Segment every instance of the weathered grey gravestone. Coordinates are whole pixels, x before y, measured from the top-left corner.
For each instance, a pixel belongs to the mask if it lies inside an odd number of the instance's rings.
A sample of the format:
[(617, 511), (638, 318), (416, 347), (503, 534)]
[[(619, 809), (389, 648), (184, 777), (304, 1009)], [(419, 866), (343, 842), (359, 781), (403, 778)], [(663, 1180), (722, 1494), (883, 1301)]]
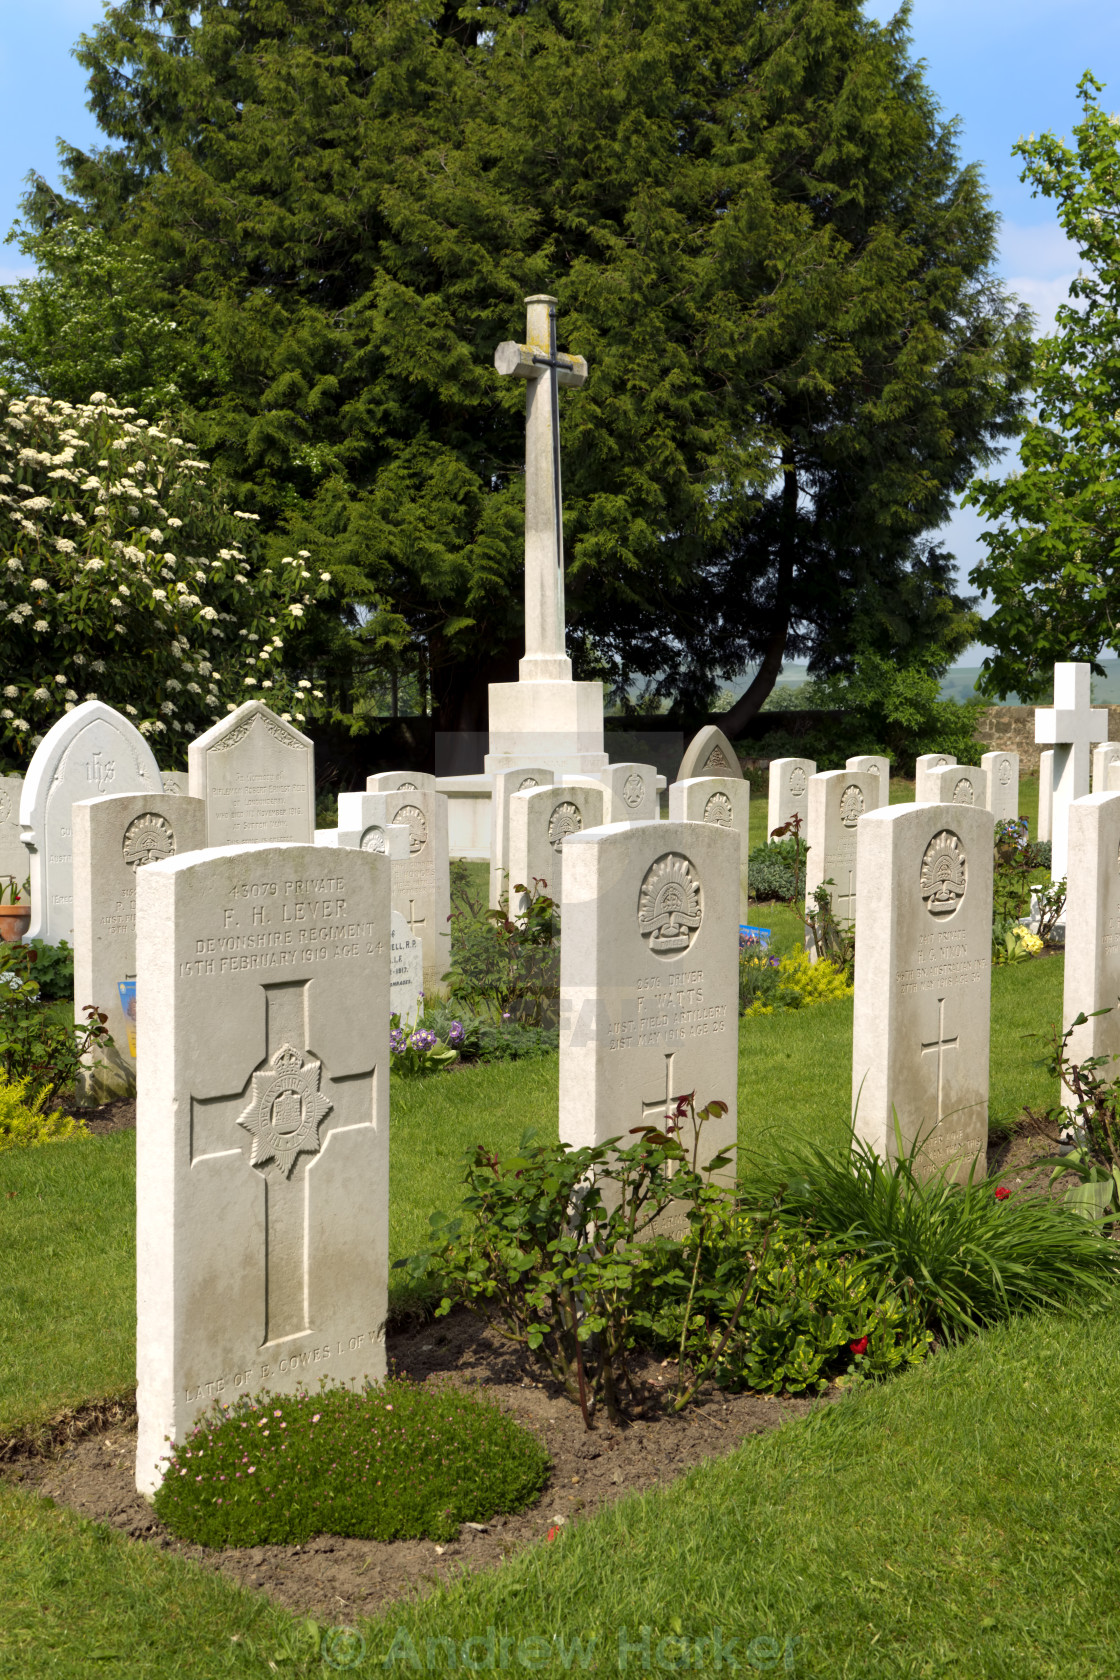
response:
[(201, 800), (163, 792), (111, 795), (73, 804), (74, 990), (75, 1022), (85, 1025), (84, 1006), (95, 1003), (106, 1015), (114, 1047), (95, 1056), (103, 1065), (90, 1069), (83, 1081), (83, 1094), (88, 1102), (99, 1103), (134, 1092), (137, 1050), (136, 885), (138, 871), (148, 864), (202, 848), (205, 838), (205, 812)]
[(681, 781), (704, 775), (742, 777), (742, 770), (737, 754), (725, 734), (717, 726), (709, 725), (701, 729), (687, 747), (678, 770), (676, 780)]
[(656, 765), (636, 762), (622, 762), (609, 765), (599, 776), (608, 793), (604, 808), (604, 822), (612, 822), (657, 820), (659, 816)]
[(188, 749), (190, 794), (206, 801), (207, 846), (256, 843), (314, 842), (314, 743), (256, 700), (247, 702), (191, 743)]
[[(729, 1103), (728, 1115), (704, 1127), (698, 1158), (702, 1166), (723, 1147), (734, 1153), (737, 1134), (738, 1034), (738, 837), (720, 825), (669, 821), (577, 833), (566, 840), (561, 912), (560, 1137), (576, 1148), (599, 1143), (648, 1123), (662, 1128), (682, 1095), (695, 1091), (697, 1108), (716, 1098)], [(734, 1182), (734, 1164), (725, 1176)]]
[(1035, 741), (1051, 745), (1050, 786), (1051, 797), (1050, 836), (1052, 847), (1052, 881), (1057, 881), (1067, 876), (1068, 809), (1073, 800), (1090, 793), (1090, 750), (1093, 743), (1108, 739), (1108, 709), (1091, 707), (1090, 663), (1086, 662), (1057, 662), (1054, 666), (1054, 706), (1035, 709)]
[(986, 796), (984, 802), (997, 823), (1017, 820), (1019, 813), (1019, 756), (1016, 752), (998, 751), (981, 755), (981, 769), (985, 778)]
[(510, 798), (509, 880), (510, 914), (521, 913), (527, 902), (526, 895), (517, 895), (513, 889), (520, 884), (532, 892), (534, 881), (543, 882), (542, 890), (559, 903), (561, 897), (563, 846), (569, 836), (582, 830), (602, 825), (607, 795), (603, 786), (581, 786), (562, 782), (555, 785), (515, 794)]
[(880, 808), (889, 805), (890, 771), (890, 759), (881, 755), (857, 755), (846, 759), (846, 769), (870, 774), (877, 779), (878, 791), (877, 807)]
[(162, 793), (161, 775), (148, 743), (129, 720), (101, 701), (86, 701), (58, 720), (43, 738), (29, 765), (20, 806), (21, 837), (30, 855), (32, 917), (27, 938), (39, 937), (52, 944), (74, 939), (72, 803), (110, 793)]
[(408, 925), (399, 911), (393, 910), (391, 916), (391, 954), (390, 1005), (391, 1013), (398, 1016), (402, 1027), (415, 1025), (421, 1013), (421, 995), (423, 991), (423, 949), (420, 937), (409, 933)]
[(953, 755), (942, 753), (930, 753), (917, 756), (915, 767), (915, 802), (935, 802), (936, 793), (929, 778), (933, 772), (955, 764), (956, 760)]
[(983, 769), (954, 764), (947, 767), (927, 772), (925, 778), (929, 802), (941, 804), (974, 805), (980, 808), (986, 808), (987, 790), (987, 779)]
[[(386, 844), (393, 859), (391, 890), (393, 908), (403, 914), (410, 933), (421, 938), (424, 955), (424, 993), (430, 999), (447, 994), (444, 978), (451, 963), (450, 916), (450, 879), (448, 845), (448, 796), (437, 792), (404, 789), (385, 793), (341, 793), (338, 799), (340, 834), (356, 834), (360, 848), (380, 850)], [(408, 829), (408, 849), (402, 857), (389, 830), (403, 827)]]
[(920, 1138), (922, 1168), (965, 1180), (973, 1167), (983, 1174), (987, 1132), (994, 818), (978, 805), (900, 805), (868, 814), (859, 824), (858, 865), (860, 876), (876, 884), (862, 902), (856, 948), (852, 1103), (857, 1133), (885, 1159), (896, 1156), (895, 1117), (905, 1151)]
[(421, 772), (406, 771), (402, 772), (382, 772), (367, 776), (366, 787), (367, 792), (389, 793), (403, 791), (422, 791), (434, 793), (436, 789), (436, 779), (433, 774)]
[(669, 820), (676, 822), (706, 822), (733, 830), (738, 834), (740, 842), (738, 916), (739, 923), (749, 922), (748, 880), (750, 783), (741, 778), (698, 777), (671, 784), (669, 788)]
[(505, 899), (508, 903), (509, 808), (510, 800), (514, 793), (531, 791), (535, 788), (553, 786), (555, 779), (553, 770), (538, 766), (524, 766), (514, 770), (497, 772), (493, 777), (491, 832), (491, 856), (489, 886), (489, 908), (500, 909)]
[(388, 1056), (390, 919), (388, 859), (356, 850), (284, 845), (226, 848), (150, 864), (137, 877), (137, 951), (145, 1049), (138, 1066), (137, 1164), (138, 1408), (137, 1488), (148, 1494), (158, 1485), (168, 1437), (178, 1442), (213, 1403), (264, 1390), (287, 1394), (316, 1387), (320, 1376), (344, 1383), (383, 1379), (388, 1250)]
[[(1068, 1053), (1075, 1063), (1096, 1056), (1120, 1057), (1120, 792), (1100, 792), (1073, 801), (1069, 809), (1069, 869), (1065, 916), (1063, 1027), (1069, 1028), (1080, 1013), (1090, 1018), (1072, 1034)], [(1116, 1065), (1102, 1070), (1103, 1077), (1113, 1078), (1120, 1070)], [(1096, 1010), (1109, 1011), (1093, 1017)], [(1063, 1089), (1063, 1100), (1071, 1100)]]
[(1112, 765), (1120, 762), (1120, 742), (1107, 741), (1094, 748), (1092, 759), (1092, 792), (1097, 793), (1110, 791), (1109, 774)]
[(20, 835), (20, 803), (25, 780), (18, 776), (0, 777), (0, 884), (10, 876), (21, 889), (30, 872), (30, 857)]
[(843, 770), (820, 773), (811, 778), (809, 788), (808, 854), (806, 861), (806, 906), (812, 909), (814, 889), (832, 880), (828, 890), (834, 919), (844, 929), (856, 920), (857, 898), (857, 826), (867, 813), (877, 808), (877, 779), (865, 773)]
[(1053, 791), (1052, 780), (1053, 752), (1048, 749), (1039, 754), (1039, 781), (1037, 833), (1036, 838), (1038, 842), (1050, 842), (1052, 834), (1052, 813)]
[(816, 774), (816, 761), (798, 758), (784, 758), (771, 761), (769, 768), (767, 838), (777, 829), (785, 826), (795, 814), (800, 818), (802, 839), (805, 835), (808, 819), (808, 787), (810, 778)]

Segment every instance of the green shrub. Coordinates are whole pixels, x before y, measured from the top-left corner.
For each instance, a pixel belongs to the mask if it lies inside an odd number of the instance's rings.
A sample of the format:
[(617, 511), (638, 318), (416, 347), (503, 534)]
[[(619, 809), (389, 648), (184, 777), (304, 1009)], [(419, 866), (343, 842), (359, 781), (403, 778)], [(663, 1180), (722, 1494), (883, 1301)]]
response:
[(471, 893), (469, 872), (461, 860), (454, 861), (451, 870), (451, 918), (452, 967), (446, 977), (451, 1001), (456, 1007), (489, 1019), (494, 1026), (507, 1018), (532, 1027), (552, 1026), (556, 1023), (559, 992), (559, 914), (544, 881), (534, 881), (526, 887), (514, 882), (515, 897), (527, 890), (529, 901), (524, 913), (508, 916), (504, 910), (489, 910)]
[(843, 967), (823, 956), (814, 964), (805, 950), (797, 950), (780, 959), (770, 957), (756, 948), (746, 947), (740, 950), (740, 1011), (746, 1016), (770, 1015), (776, 1009), (795, 1009), (821, 1002), (851, 997), (854, 990)]
[(559, 1028), (530, 1026), (512, 1016), (494, 1021), (463, 1008), (442, 1002), (425, 1008), (422, 1024), (436, 1033), (438, 1039), (457, 1050), (463, 1063), (490, 1062), (530, 1058), (554, 1053), (558, 1050)]
[[(749, 889), (752, 897), (758, 901), (790, 901), (803, 896), (805, 884), (805, 858), (808, 849), (803, 842), (790, 837), (779, 840), (771, 840), (754, 848), (749, 855), (748, 864)], [(798, 849), (801, 855), (799, 865), (797, 857)]]
[(84, 1005), (85, 1024), (77, 1026), (68, 1011), (60, 1012), (43, 1004), (37, 977), (38, 964), (30, 964), (24, 947), (0, 944), (0, 1068), (9, 1080), (26, 1080), (33, 1092), (70, 1092), (84, 1063), (93, 1068), (103, 1065), (97, 1058), (98, 1049), (112, 1047), (113, 1040), (107, 1029), (107, 1016), (93, 1004)]
[(42, 1001), (72, 1001), (74, 994), (74, 952), (64, 939), (55, 946), (41, 939), (36, 938), (23, 941), (24, 948), (33, 950), (36, 954), (33, 969), (33, 976), (39, 988), (39, 995)]
[(290, 1397), (259, 1395), (204, 1418), (184, 1443), (175, 1446), (154, 1501), (156, 1513), (180, 1539), (213, 1547), (301, 1543), (321, 1533), (387, 1541), (405, 1538), (451, 1539), (464, 1521), (487, 1522), (500, 1513), (523, 1510), (535, 1501), (547, 1481), (551, 1463), (538, 1441), (491, 1402), (445, 1388), (430, 1388), (393, 1380), (357, 1393), (344, 1388)]
[(917, 1147), (887, 1163), (861, 1140), (853, 1138), (850, 1150), (834, 1153), (809, 1145), (792, 1145), (781, 1160), (745, 1175), (743, 1198), (756, 1215), (792, 1224), (819, 1241), (833, 1239), (845, 1249), (874, 1261), (882, 1277), (917, 1302), (926, 1326), (950, 1339), (1024, 1311), (1056, 1307), (1111, 1294), (1120, 1280), (1120, 1246), (1061, 1204), (1033, 1194), (1007, 1195), (992, 1177), (980, 1176), (961, 1187), (940, 1173), (924, 1179), (917, 1170)]
[(59, 1111), (44, 1113), (48, 1092), (42, 1089), (28, 1100), (28, 1088), (31, 1082), (28, 1078), (10, 1082), (0, 1078), (0, 1152), (17, 1147), (33, 1147), (52, 1142), (87, 1136), (88, 1132), (82, 1122)]

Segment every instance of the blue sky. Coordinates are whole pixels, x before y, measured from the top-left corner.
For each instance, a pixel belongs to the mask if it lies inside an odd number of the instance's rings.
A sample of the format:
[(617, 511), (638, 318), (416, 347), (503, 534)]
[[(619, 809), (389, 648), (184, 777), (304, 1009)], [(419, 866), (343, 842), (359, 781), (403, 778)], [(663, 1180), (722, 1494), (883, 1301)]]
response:
[[(1077, 267), (1076, 253), (1064, 240), (1048, 202), (1037, 199), (1018, 181), (1019, 163), (1009, 155), (1018, 136), (1049, 128), (1068, 135), (1077, 117), (1076, 83), (1087, 68), (1109, 85), (1104, 99), (1109, 109), (1120, 109), (1120, 4), (1115, 0), (915, 0), (912, 17), (915, 56), (926, 61), (927, 77), (946, 114), (962, 118), (962, 155), (981, 164), (995, 205), (1002, 217), (1001, 266), (1004, 277), (1047, 326)], [(70, 55), (74, 41), (103, 15), (101, 0), (0, 0), (0, 232), (6, 231), (16, 214), (25, 176), (32, 168), (56, 180), (56, 138), (60, 135), (77, 144), (96, 143), (96, 128), (84, 104), (84, 76)], [(976, 517), (966, 510), (957, 514), (942, 535), (966, 572), (978, 551)], [(28, 269), (13, 246), (0, 246), (0, 282)], [(894, 11), (893, 4), (868, 0), (867, 11), (883, 20)]]

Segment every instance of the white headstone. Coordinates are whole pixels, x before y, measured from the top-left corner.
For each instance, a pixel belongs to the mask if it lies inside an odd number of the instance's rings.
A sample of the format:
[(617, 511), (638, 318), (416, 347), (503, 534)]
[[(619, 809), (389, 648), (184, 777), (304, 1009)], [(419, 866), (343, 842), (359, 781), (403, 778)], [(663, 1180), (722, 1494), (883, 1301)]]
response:
[(657, 771), (655, 765), (633, 762), (610, 764), (599, 776), (608, 793), (604, 809), (604, 821), (611, 822), (657, 820), (660, 814), (657, 790)]
[(1092, 792), (1097, 793), (1109, 791), (1109, 771), (1112, 765), (1120, 762), (1120, 743), (1107, 741), (1094, 748), (1092, 759)]
[[(1099, 792), (1073, 801), (1069, 813), (1069, 870), (1065, 915), (1063, 1027), (1069, 1028), (1080, 1013), (1090, 1018), (1071, 1035), (1069, 1057), (1075, 1064), (1099, 1055), (1120, 1059), (1120, 792)], [(1120, 1068), (1102, 1068), (1104, 1078), (1115, 1077)], [(1070, 1095), (1063, 1090), (1063, 1099), (1070, 1104)]]
[(1068, 809), (1073, 800), (1089, 793), (1091, 744), (1108, 739), (1108, 711), (1091, 707), (1091, 669), (1088, 662), (1059, 662), (1054, 664), (1054, 706), (1049, 708), (1035, 708), (1035, 741), (1052, 747), (1051, 776), (1051, 814), (1052, 880), (1056, 881), (1067, 876)]
[(711, 777), (698, 777), (669, 785), (669, 820), (675, 822), (700, 822), (711, 823), (736, 831), (740, 840), (738, 919), (740, 923), (749, 922), (748, 883), (750, 783), (741, 778)]
[(602, 825), (607, 795), (603, 786), (587, 787), (560, 782), (552, 786), (515, 794), (510, 799), (509, 880), (510, 914), (520, 913), (525, 901), (513, 890), (520, 885), (532, 892), (534, 882), (540, 883), (539, 889), (559, 903), (561, 897), (563, 845), (571, 834)]
[(935, 802), (935, 797), (929, 777), (930, 773), (956, 763), (954, 755), (942, 753), (930, 753), (917, 756), (915, 767), (915, 802)]
[(954, 764), (944, 768), (927, 772), (925, 777), (930, 802), (940, 804), (973, 805), (983, 809), (987, 807), (987, 777), (981, 768)]
[(878, 807), (882, 808), (890, 804), (890, 759), (882, 755), (857, 755), (846, 759), (846, 769), (870, 774), (878, 779)]
[(367, 777), (366, 792), (436, 791), (436, 777), (428, 773), (411, 771), (403, 772), (382, 772)]
[(533, 791), (534, 788), (552, 786), (555, 780), (553, 770), (538, 766), (524, 766), (514, 770), (497, 772), (493, 778), (493, 789), (491, 840), (492, 845), (489, 884), (489, 908), (500, 909), (504, 899), (508, 901), (509, 882), (507, 878), (509, 847), (509, 802), (514, 793)]
[(391, 1013), (398, 1016), (402, 1027), (413, 1027), (419, 1019), (421, 1011), (420, 997), (423, 991), (423, 947), (420, 937), (409, 933), (408, 925), (398, 910), (391, 913), (391, 951), (390, 1006)]
[(146, 1494), (158, 1485), (168, 1437), (178, 1442), (211, 1405), (263, 1390), (285, 1395), (317, 1387), (320, 1377), (344, 1384), (383, 1379), (388, 1260), (390, 867), (386, 859), (344, 848), (328, 856), (309, 845), (221, 848), (148, 865), (137, 877), (137, 948), (144, 1045), (138, 1068), (137, 1156), (138, 1408), (137, 1487)]
[(314, 743), (260, 702), (249, 700), (195, 740), (188, 747), (190, 794), (207, 802), (207, 846), (258, 843), (313, 843), (315, 826)]
[(1016, 752), (996, 751), (981, 755), (981, 768), (984, 774), (986, 791), (985, 803), (997, 823), (1007, 821), (1017, 821), (1019, 814), (1019, 756)]
[(1053, 751), (1043, 751), (1039, 756), (1039, 784), (1037, 834), (1036, 838), (1039, 843), (1051, 841), (1052, 830), (1053, 776)]
[[(738, 841), (734, 832), (716, 824), (665, 822), (611, 826), (576, 834), (566, 841), (561, 913), (560, 1137), (576, 1148), (601, 1143), (645, 1124), (662, 1128), (680, 1096), (694, 1092), (698, 1109), (714, 1098), (729, 1103), (728, 1114), (702, 1131), (698, 1164), (703, 1165), (723, 1147), (734, 1151), (737, 1135), (738, 1037)], [(734, 1164), (725, 1176), (734, 1181)]]
[[(386, 793), (345, 792), (338, 796), (339, 833), (364, 850), (388, 848), (393, 861), (391, 889), (393, 908), (402, 914), (411, 933), (421, 938), (424, 956), (424, 993), (429, 1000), (446, 994), (445, 976), (451, 964), (450, 915), (450, 876), (448, 846), (448, 796), (435, 792), (405, 789)], [(398, 838), (389, 830), (408, 829), (407, 850), (401, 856)]]
[(784, 827), (795, 814), (800, 818), (802, 840), (805, 836), (808, 819), (808, 785), (817, 768), (815, 761), (797, 758), (784, 758), (771, 761), (769, 768), (767, 831), (768, 838), (779, 828)]
[(901, 805), (867, 814), (858, 827), (859, 876), (876, 884), (862, 901), (856, 942), (852, 1099), (856, 1131), (883, 1159), (896, 1156), (895, 1116), (905, 1150), (920, 1136), (925, 1170), (946, 1169), (953, 1178), (966, 1179), (973, 1165), (983, 1175), (987, 1132), (994, 818), (979, 805)]
[(705, 775), (742, 777), (742, 769), (738, 756), (726, 735), (715, 725), (707, 725), (698, 732), (686, 749), (675, 780), (682, 781)]
[(153, 862), (202, 848), (205, 837), (205, 810), (200, 800), (162, 792), (109, 795), (72, 805), (74, 913), (74, 1011), (76, 1024), (85, 1025), (85, 1005), (94, 1004), (107, 1015), (113, 1048), (97, 1052), (94, 1060), (101, 1062), (82, 1081), (86, 1101), (100, 1103), (135, 1090), (136, 1050), (136, 881), (139, 870)]
[(5, 883), (8, 877), (13, 879), (21, 889), (30, 874), (30, 856), (20, 836), (20, 805), (25, 779), (19, 776), (0, 777), (0, 884)]
[(129, 720), (101, 701), (86, 701), (58, 720), (44, 736), (29, 765), (20, 806), (21, 836), (30, 856), (32, 916), (27, 938), (41, 938), (51, 944), (74, 939), (72, 803), (110, 793), (162, 793), (161, 775), (149, 745)]
[(815, 888), (831, 881), (828, 889), (833, 916), (842, 928), (857, 920), (857, 832), (859, 823), (867, 813), (877, 809), (877, 779), (867, 774), (845, 770), (817, 773), (810, 779), (806, 871), (806, 908), (812, 911)]
[(184, 772), (176, 772), (161, 770), (160, 774), (164, 793), (175, 795), (187, 795), (189, 791), (188, 774)]

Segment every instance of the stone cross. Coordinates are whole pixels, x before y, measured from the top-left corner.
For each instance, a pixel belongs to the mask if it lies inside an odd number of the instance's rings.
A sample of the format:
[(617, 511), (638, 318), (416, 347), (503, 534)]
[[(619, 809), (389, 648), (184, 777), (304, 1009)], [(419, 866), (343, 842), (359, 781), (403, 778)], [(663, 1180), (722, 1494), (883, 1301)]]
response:
[(937, 1104), (936, 1125), (940, 1127), (945, 1116), (944, 1107), (944, 1053), (948, 1050), (955, 1050), (959, 1048), (959, 1036), (946, 1037), (944, 1022), (945, 998), (940, 996), (937, 1000), (938, 1008), (937, 1039), (931, 1042), (921, 1044), (921, 1056), (935, 1054), (937, 1059), (936, 1087), (937, 1093)]
[(1052, 807), (1051, 814), (1052, 880), (1056, 881), (1067, 877), (1068, 841), (1068, 811), (1073, 799), (1088, 795), (1090, 786), (1090, 751), (1092, 744), (1108, 739), (1108, 713), (1106, 709), (1092, 709), (1090, 697), (1090, 666), (1088, 662), (1057, 662), (1054, 667), (1054, 706), (1035, 710), (1035, 742), (1052, 747), (1051, 778)]
[(527, 343), (503, 342), (495, 350), (495, 367), (500, 374), (518, 376), (526, 381), (525, 549), (525, 656), (519, 663), (519, 680), (570, 681), (572, 664), (566, 656), (558, 387), (579, 388), (587, 381), (587, 363), (582, 357), (558, 354), (556, 338), (557, 300), (547, 295), (527, 296)]

